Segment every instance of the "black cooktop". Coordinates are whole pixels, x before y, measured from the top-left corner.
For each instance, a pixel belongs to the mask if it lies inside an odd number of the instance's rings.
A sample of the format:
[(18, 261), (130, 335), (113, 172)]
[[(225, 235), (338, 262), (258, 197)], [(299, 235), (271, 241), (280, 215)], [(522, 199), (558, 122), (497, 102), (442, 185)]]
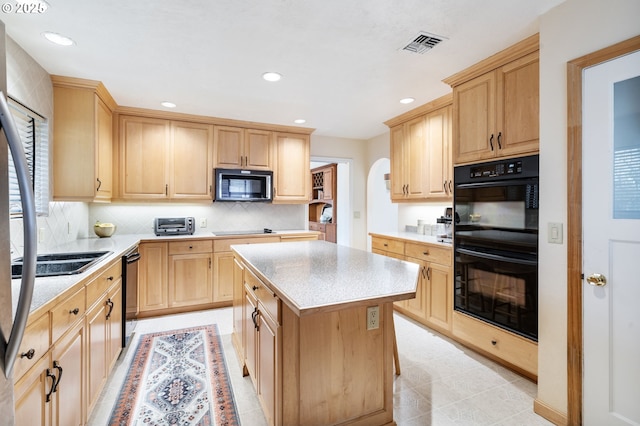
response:
[(225, 236), (242, 235), (265, 234), (270, 234), (275, 233), (274, 231), (268, 228), (264, 228), (261, 230), (255, 230), (235, 231), (213, 232), (214, 235), (219, 236)]

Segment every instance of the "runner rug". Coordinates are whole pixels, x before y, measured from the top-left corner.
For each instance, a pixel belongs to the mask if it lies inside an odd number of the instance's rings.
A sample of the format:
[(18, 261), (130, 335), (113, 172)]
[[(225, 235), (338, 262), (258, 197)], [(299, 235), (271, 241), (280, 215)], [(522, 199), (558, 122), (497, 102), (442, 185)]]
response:
[(119, 396), (111, 415), (110, 426), (157, 425), (204, 426), (214, 425), (227, 426), (240, 425), (229, 380), (221, 344), (216, 325), (199, 327), (147, 334), (141, 336)]

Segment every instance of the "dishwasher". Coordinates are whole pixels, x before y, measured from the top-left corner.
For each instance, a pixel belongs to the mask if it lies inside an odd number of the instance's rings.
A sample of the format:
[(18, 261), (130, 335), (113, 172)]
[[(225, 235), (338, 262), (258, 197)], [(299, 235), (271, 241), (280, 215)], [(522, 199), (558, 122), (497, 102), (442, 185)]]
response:
[(122, 277), (123, 281), (122, 290), (123, 321), (122, 326), (122, 347), (124, 348), (128, 345), (130, 341), (136, 326), (138, 313), (138, 263), (141, 257), (137, 245), (122, 256)]

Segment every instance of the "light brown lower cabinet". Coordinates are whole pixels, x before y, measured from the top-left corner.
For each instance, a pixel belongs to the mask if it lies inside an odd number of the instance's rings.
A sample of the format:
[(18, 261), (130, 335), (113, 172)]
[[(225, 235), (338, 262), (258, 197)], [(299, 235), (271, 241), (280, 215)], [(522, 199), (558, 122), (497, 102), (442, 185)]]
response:
[(61, 295), (59, 303), (55, 300), (44, 305), (30, 317), (20, 349), (15, 372), (16, 381), (14, 387), (16, 419), (16, 426), (80, 426), (85, 425), (109, 374), (121, 350), (122, 311), (121, 298), (121, 262), (118, 258), (84, 281), (78, 283)]
[(213, 248), (211, 240), (189, 240), (178, 242), (169, 242), (168, 281), (169, 296), (168, 303), (169, 308), (185, 307), (212, 303), (213, 299)]

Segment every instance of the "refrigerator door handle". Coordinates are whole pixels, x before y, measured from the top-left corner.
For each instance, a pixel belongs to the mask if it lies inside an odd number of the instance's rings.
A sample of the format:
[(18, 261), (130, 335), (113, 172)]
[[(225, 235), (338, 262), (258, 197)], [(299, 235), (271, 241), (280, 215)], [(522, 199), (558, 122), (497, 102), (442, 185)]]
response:
[(8, 340), (0, 339), (0, 343), (4, 348), (4, 374), (7, 379), (12, 378), (13, 369), (26, 326), (29, 314), (34, 286), (37, 250), (36, 222), (35, 199), (23, 147), (14, 121), (9, 109), (4, 93), (0, 91), (0, 124), (5, 133), (14, 163), (21, 199), (23, 214), (24, 250), (23, 256), (24, 260), (22, 272), (21, 284), (16, 313)]

